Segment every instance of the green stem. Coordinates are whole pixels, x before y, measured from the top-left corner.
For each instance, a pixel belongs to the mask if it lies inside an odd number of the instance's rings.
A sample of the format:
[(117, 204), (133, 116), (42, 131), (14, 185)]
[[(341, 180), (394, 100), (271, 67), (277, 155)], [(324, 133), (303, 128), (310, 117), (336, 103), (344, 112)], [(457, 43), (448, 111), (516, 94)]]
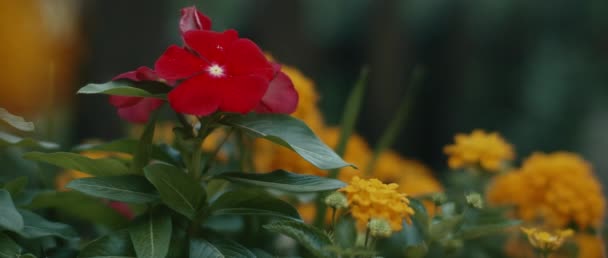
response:
[(365, 236), (364, 247), (365, 248), (367, 248), (369, 238), (370, 232), (369, 226), (366, 230)]
[(336, 217), (336, 213), (337, 209), (332, 207), (332, 211), (331, 224), (331, 230), (332, 232), (335, 231)]
[(205, 164), (202, 170), (203, 175), (207, 174), (208, 171), (211, 167), (211, 163), (214, 162), (215, 158), (219, 152), (221, 148), (227, 141), (234, 130), (235, 129), (231, 127), (227, 133), (225, 137), (219, 145), (217, 146), (216, 147), (211, 155), (207, 156), (209, 157), (205, 159)]
[(404, 99), (401, 103), (394, 117), (376, 145), (371, 159), (364, 171), (367, 176), (371, 175), (375, 167), (379, 155), (394, 142), (396, 138), (401, 131), (407, 119), (416, 96), (424, 76), (424, 70), (418, 66), (413, 69), (408, 91), (405, 95)]
[(193, 149), (191, 163), (191, 173), (194, 179), (199, 180), (202, 175), (201, 163), (202, 153), (202, 143), (212, 130), (210, 125), (214, 122), (212, 117), (205, 117), (200, 120), (201, 125), (198, 131)]

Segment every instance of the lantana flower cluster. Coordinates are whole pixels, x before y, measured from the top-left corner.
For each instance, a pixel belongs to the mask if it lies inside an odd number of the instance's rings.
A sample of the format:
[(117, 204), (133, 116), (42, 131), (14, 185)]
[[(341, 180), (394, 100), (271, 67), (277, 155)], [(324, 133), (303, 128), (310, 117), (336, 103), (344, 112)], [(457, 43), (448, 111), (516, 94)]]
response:
[(574, 153), (562, 152), (550, 153), (552, 154), (535, 153), (523, 163), (521, 168), (496, 178), (494, 183), (488, 188), (488, 200), (495, 204), (508, 204), (516, 206), (516, 216), (526, 221), (533, 221), (541, 217), (550, 227), (562, 228), (574, 222), (579, 228), (584, 229), (588, 227), (598, 227), (602, 222), (605, 210), (605, 203), (600, 184), (594, 175), (590, 164)]
[[(168, 101), (172, 109), (178, 113), (199, 116), (206, 116), (218, 112), (239, 113), (243, 114), (253, 111), (260, 113), (283, 113), (288, 114), (294, 111), (298, 101), (298, 96), (289, 77), (281, 71), (281, 66), (268, 60), (260, 49), (253, 41), (239, 36), (237, 31), (232, 29), (221, 32), (211, 30), (211, 19), (200, 12), (194, 7), (183, 8), (179, 25), (183, 46), (171, 45), (156, 61), (153, 69), (145, 67), (116, 76), (114, 80), (126, 79), (139, 82), (146, 81), (162, 82), (173, 89), (168, 93)], [(118, 109), (118, 113), (122, 118), (132, 122), (139, 123), (147, 121), (150, 113), (159, 108), (165, 101), (160, 99), (119, 96), (111, 96), (110, 103)]]
[(353, 217), (356, 221), (357, 226), (360, 230), (366, 228), (371, 219), (381, 219), (387, 221), (393, 231), (401, 231), (403, 220), (411, 223), (410, 216), (414, 214), (414, 210), (409, 205), (409, 200), (406, 195), (397, 191), (399, 186), (393, 183), (389, 184), (385, 184), (376, 179), (362, 179), (356, 176), (351, 181), (349, 185), (339, 190), (345, 194), (348, 201), (348, 206)]
[(513, 147), (508, 143), (497, 133), (489, 133), (478, 129), (469, 134), (457, 134), (454, 138), (454, 144), (449, 145), (444, 148), (444, 152), (449, 156), (448, 162), (449, 168), (456, 169), (470, 167), (479, 167), (490, 172), (496, 172), (500, 170), (506, 161), (512, 161), (515, 157)]

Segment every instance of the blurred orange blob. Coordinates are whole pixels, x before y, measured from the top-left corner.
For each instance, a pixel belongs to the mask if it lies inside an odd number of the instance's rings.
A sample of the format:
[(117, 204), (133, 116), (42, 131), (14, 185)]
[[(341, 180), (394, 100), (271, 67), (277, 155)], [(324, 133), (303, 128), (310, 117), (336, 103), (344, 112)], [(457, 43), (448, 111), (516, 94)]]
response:
[(73, 74), (72, 70), (76, 55), (75, 33), (76, 1), (52, 1), (21, 0), (17, 1), (0, 1), (0, 37), (2, 41), (0, 49), (0, 94), (0, 105), (13, 113), (28, 116), (34, 115), (53, 106), (67, 96), (71, 84), (69, 80)]

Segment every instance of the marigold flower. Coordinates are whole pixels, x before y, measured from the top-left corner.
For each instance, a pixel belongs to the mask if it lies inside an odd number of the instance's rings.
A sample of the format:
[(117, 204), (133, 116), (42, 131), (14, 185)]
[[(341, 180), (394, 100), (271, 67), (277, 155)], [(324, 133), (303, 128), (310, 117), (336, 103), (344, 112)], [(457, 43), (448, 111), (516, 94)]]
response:
[[(163, 105), (164, 101), (160, 99), (122, 96), (110, 96), (109, 99), (110, 103), (117, 108), (118, 115), (123, 119), (133, 123), (143, 123), (147, 122), (151, 113)], [(113, 80), (127, 79), (134, 81), (159, 81), (167, 83), (168, 82), (158, 77), (152, 69), (142, 66), (135, 70), (121, 74), (113, 78)], [(169, 86), (175, 82), (170, 82)]]
[(400, 231), (402, 228), (402, 223), (404, 219), (411, 224), (410, 216), (414, 214), (414, 210), (409, 205), (409, 200), (406, 194), (397, 192), (398, 185), (393, 183), (391, 184), (385, 184), (376, 179), (362, 179), (356, 176), (351, 181), (349, 185), (338, 190), (346, 194), (351, 213), (356, 222), (359, 229), (361, 230), (365, 229), (372, 218), (379, 219), (383, 219), (387, 221), (393, 231)]
[(570, 229), (564, 230), (560, 230), (553, 233), (549, 232), (540, 230), (536, 228), (526, 228), (522, 227), (521, 229), (527, 236), (529, 243), (534, 247), (542, 252), (552, 252), (560, 248), (567, 238), (573, 235), (574, 231)]
[(557, 227), (564, 227), (570, 223), (574, 223), (583, 229), (589, 227), (598, 227), (602, 223), (605, 210), (605, 201), (600, 184), (594, 176), (590, 165), (578, 155), (565, 152), (558, 152), (550, 154), (536, 153), (525, 161), (520, 169), (497, 177), (488, 190), (488, 202), (495, 204), (508, 204), (516, 206), (516, 216), (527, 221), (533, 221), (538, 218), (544, 219), (548, 226)]
[(491, 172), (495, 172), (499, 170), (505, 161), (513, 160), (515, 156), (512, 146), (505, 141), (498, 133), (487, 133), (482, 130), (474, 130), (470, 135), (462, 134), (458, 134), (454, 137), (455, 143), (444, 147), (444, 153), (449, 156), (448, 161), (449, 168), (456, 169), (471, 166), (479, 166), (484, 169)]

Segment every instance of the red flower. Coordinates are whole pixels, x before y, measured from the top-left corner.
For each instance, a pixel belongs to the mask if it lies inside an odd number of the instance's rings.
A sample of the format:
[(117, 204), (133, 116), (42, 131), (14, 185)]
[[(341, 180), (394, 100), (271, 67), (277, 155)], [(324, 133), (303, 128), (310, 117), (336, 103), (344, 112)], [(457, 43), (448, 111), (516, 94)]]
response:
[[(110, 96), (109, 102), (117, 108), (118, 115), (123, 119), (135, 123), (144, 123), (148, 121), (150, 113), (160, 107), (164, 101), (160, 99), (135, 97), (119, 96)], [(126, 79), (134, 81), (156, 81), (160, 80), (153, 70), (147, 67), (142, 66), (135, 70), (121, 74), (113, 78), (113, 80)]]
[(259, 105), (275, 74), (272, 65), (266, 59), (257, 45), (248, 39), (239, 38), (236, 30), (229, 30), (221, 33), (201, 30), (189, 30), (182, 35), (187, 47), (170, 46), (155, 64), (155, 70), (160, 77), (171, 80), (185, 80), (168, 94), (170, 106), (176, 111), (182, 113), (203, 116), (219, 111), (242, 113), (250, 112)]
[(294, 112), (297, 106), (299, 97), (291, 80), (284, 72), (280, 71), (281, 67), (279, 64), (273, 63), (273, 68), (276, 75), (270, 83), (267, 91), (259, 104), (256, 108), (255, 111), (259, 113), (273, 113), (290, 114)]
[(179, 23), (179, 28), (182, 35), (186, 32), (192, 30), (207, 30), (211, 29), (211, 22), (210, 18), (198, 11), (194, 5), (190, 7), (186, 7), (181, 10), (181, 17)]

